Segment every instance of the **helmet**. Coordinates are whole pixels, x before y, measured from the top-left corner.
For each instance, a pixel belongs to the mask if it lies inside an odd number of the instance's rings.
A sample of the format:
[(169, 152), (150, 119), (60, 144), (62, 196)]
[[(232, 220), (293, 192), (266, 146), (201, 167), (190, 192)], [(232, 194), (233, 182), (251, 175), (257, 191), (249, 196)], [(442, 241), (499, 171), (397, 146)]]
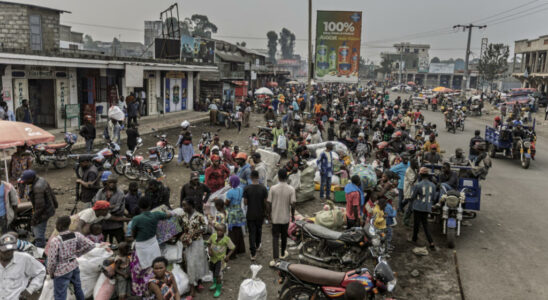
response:
[(273, 106), (268, 106), (269, 111), (270, 110), (273, 110)]
[(390, 120), (386, 122), (387, 127), (389, 124), (390, 126), (393, 125), (392, 120), (391, 122)]
[(217, 155), (212, 155), (211, 157), (211, 161), (220, 161), (220, 157)]
[(526, 108), (525, 107), (520, 110), (525, 111), (526, 111)]
[(466, 111), (467, 109), (467, 107), (462, 107), (462, 111)]
[(498, 122), (499, 121), (501, 121), (501, 117), (499, 116), (497, 116), (493, 119)]
[(393, 137), (401, 137), (402, 136), (402, 132), (400, 131), (396, 131), (393, 135)]
[(360, 137), (365, 137), (365, 134), (362, 132), (361, 132), (357, 135)]
[(86, 120), (90, 121), (94, 118), (90, 115), (85, 115), (84, 118), (84, 120)]
[(381, 150), (387, 147), (388, 146), (388, 142), (384, 141), (377, 144), (378, 149), (382, 149)]
[(243, 152), (239, 152), (236, 156), (235, 159), (240, 159), (247, 160), (247, 154)]
[(182, 122), (181, 125), (181, 126), (183, 129), (187, 129), (190, 125), (190, 123), (186, 120)]
[(522, 122), (518, 120), (514, 120), (513, 123), (514, 126), (521, 126), (522, 124)]
[(330, 122), (334, 122), (335, 121), (333, 117), (331, 117), (327, 120)]

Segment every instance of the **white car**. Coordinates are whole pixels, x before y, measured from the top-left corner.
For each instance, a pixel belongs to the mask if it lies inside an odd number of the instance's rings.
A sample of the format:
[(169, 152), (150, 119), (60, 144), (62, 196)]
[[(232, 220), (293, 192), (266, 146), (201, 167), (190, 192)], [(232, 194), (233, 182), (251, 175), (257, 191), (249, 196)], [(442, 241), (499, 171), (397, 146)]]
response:
[(396, 92), (402, 90), (406, 92), (410, 92), (413, 91), (413, 87), (410, 87), (412, 86), (401, 84), (403, 85), (398, 85), (391, 88), (390, 90)]

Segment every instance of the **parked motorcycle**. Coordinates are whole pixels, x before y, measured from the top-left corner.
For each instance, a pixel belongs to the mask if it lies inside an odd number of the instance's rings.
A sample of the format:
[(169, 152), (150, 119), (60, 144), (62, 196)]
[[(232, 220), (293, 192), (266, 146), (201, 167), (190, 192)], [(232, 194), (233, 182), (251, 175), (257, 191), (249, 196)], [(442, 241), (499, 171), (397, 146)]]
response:
[(357, 227), (348, 229), (342, 232), (334, 231), (319, 225), (299, 220), (296, 224), (298, 229), (296, 236), (303, 241), (300, 247), (299, 259), (307, 263), (329, 269), (342, 269), (355, 268), (361, 266), (368, 257), (368, 251), (374, 257), (382, 256), (386, 254), (386, 248), (383, 241), (384, 235), (377, 231), (372, 224), (367, 224), (363, 227)]
[(206, 162), (210, 152), (210, 145), (212, 141), (211, 132), (203, 132), (199, 143), (198, 148), (201, 152), (198, 154), (194, 154), (189, 163), (190, 167), (194, 171), (203, 171), (205, 166), (205, 162)]
[(128, 150), (126, 153), (127, 164), (126, 162), (124, 170), (124, 175), (130, 180), (138, 180), (145, 181), (150, 179), (161, 180), (165, 177), (162, 169), (163, 167), (160, 162), (156, 161), (144, 160), (143, 156), (135, 155), (136, 152), (139, 147), (142, 146), (142, 139), (138, 137), (138, 144), (133, 151)]
[(34, 163), (39, 165), (48, 167), (51, 162), (56, 167), (54, 168), (60, 169), (66, 167), (68, 163), (68, 159), (71, 154), (72, 148), (77, 140), (77, 135), (69, 132), (66, 132), (64, 138), (65, 143), (49, 144), (39, 144), (29, 147), (30, 153), (33, 159)]
[(312, 266), (300, 264), (294, 264), (284, 261), (278, 262), (275, 266), (280, 277), (279, 282), (282, 286), (277, 297), (282, 300), (299, 299), (345, 299), (345, 293), (347, 285), (353, 281), (357, 281), (361, 283), (367, 292), (368, 299), (374, 299), (380, 294), (384, 294), (393, 292), (397, 283), (397, 279), (395, 274), (385, 259), (379, 258), (373, 273), (367, 268), (360, 268), (346, 272), (338, 272)]
[(259, 140), (260, 145), (263, 146), (269, 147), (272, 145), (273, 137), (272, 130), (275, 126), (275, 121), (273, 120), (268, 120), (267, 125), (268, 126), (258, 126), (259, 130), (257, 136)]
[[(175, 150), (173, 146), (169, 142), (166, 134), (157, 135), (154, 136), (160, 140), (156, 142), (156, 147), (151, 147), (147, 150), (149, 150), (149, 160), (158, 160), (161, 164), (166, 164), (172, 161), (175, 156)], [(155, 131), (154, 127), (152, 130)]]
[(463, 205), (466, 198), (465, 192), (464, 190), (460, 192), (454, 191), (450, 191), (441, 197), (440, 201), (438, 205), (443, 205), (442, 208), (441, 220), (442, 222), (442, 232), (446, 235), (447, 239), (447, 243), (449, 248), (454, 248), (456, 243), (456, 237), (460, 236), (461, 222), (463, 218)]
[[(113, 168), (115, 172), (119, 175), (123, 175), (126, 162), (126, 158), (120, 154), (120, 146), (113, 142), (108, 142), (105, 148), (100, 150), (94, 154), (80, 154), (70, 155), (69, 157), (74, 159), (78, 159), (82, 155), (93, 155), (92, 162), (97, 168), (99, 172)], [(84, 170), (77, 163), (75, 166), (75, 172), (78, 178), (82, 178)]]

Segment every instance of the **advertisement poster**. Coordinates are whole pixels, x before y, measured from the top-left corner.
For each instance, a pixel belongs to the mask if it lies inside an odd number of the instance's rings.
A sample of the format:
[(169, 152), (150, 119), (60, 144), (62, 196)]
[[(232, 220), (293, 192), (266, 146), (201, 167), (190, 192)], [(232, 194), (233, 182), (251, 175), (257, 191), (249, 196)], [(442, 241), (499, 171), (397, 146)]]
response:
[(195, 40), (192, 36), (182, 35), (181, 38), (181, 56), (184, 58), (193, 58), (194, 56)]
[(179, 73), (175, 74), (170, 74), (174, 76), (165, 78), (165, 111), (166, 113), (184, 110), (188, 109), (187, 108), (187, 79), (184, 73)]
[(428, 73), (429, 69), (429, 57), (427, 56), (420, 56), (418, 60), (418, 72), (421, 73)]
[(340, 11), (317, 11), (316, 41), (315, 64), (315, 76), (318, 81), (357, 83), (359, 78), (359, 66), (362, 23), (362, 12)]
[(195, 62), (206, 63), (214, 63), (215, 42), (213, 41), (197, 38), (189, 37), (191, 36), (181, 35), (181, 56), (184, 58), (190, 59)]

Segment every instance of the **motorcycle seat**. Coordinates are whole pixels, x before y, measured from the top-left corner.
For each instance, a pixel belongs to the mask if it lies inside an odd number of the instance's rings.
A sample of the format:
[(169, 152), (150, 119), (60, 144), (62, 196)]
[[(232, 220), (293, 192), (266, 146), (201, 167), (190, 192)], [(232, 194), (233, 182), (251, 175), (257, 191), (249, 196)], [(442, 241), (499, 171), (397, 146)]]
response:
[(68, 144), (63, 142), (63, 143), (52, 144), (48, 144), (47, 143), (46, 148), (52, 149), (56, 149), (65, 147)]
[(299, 279), (308, 283), (310, 283), (325, 286), (339, 286), (346, 276), (346, 272), (338, 272), (325, 269), (313, 266), (301, 264), (289, 264), (288, 270), (295, 276)]
[(304, 229), (309, 232), (313, 235), (317, 237), (326, 239), (331, 240), (337, 240), (341, 238), (342, 233), (337, 231), (334, 231), (320, 225), (309, 223), (303, 225)]
[(31, 202), (25, 201), (27, 202), (21, 202), (17, 204), (17, 214), (20, 215), (25, 212), (32, 210), (33, 207)]

